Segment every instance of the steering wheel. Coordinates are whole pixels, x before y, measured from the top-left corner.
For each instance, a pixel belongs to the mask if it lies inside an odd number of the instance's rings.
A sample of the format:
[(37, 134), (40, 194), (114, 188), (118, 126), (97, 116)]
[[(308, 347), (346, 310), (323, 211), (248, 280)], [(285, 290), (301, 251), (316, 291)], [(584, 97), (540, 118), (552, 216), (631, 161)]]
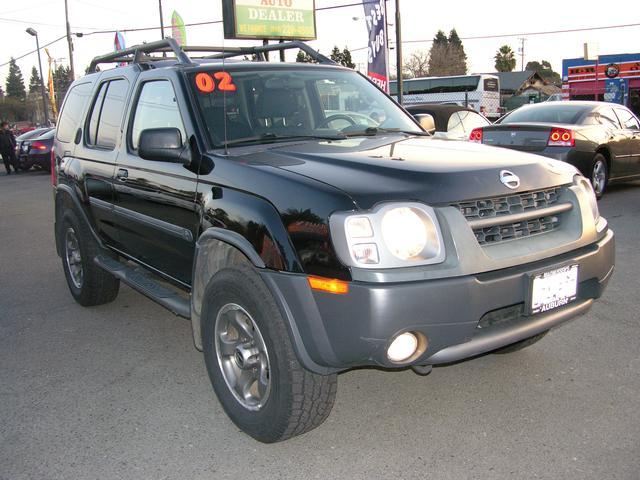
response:
[(347, 121), (350, 125), (348, 126), (354, 126), (358, 124), (349, 116), (345, 114), (335, 114), (326, 118), (317, 125), (316, 128), (320, 128), (327, 127), (332, 121), (339, 120), (343, 120)]

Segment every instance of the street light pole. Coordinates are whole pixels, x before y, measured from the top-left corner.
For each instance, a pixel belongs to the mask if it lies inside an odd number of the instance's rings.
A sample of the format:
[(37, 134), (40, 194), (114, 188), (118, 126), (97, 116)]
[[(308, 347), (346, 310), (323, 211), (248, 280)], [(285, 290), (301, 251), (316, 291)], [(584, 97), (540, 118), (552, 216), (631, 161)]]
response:
[(162, 0), (159, 0), (159, 12), (160, 18), (161, 34), (161, 38), (164, 39), (165, 37), (164, 28), (163, 17), (162, 4)]
[(48, 112), (45, 90), (44, 85), (44, 79), (42, 69), (39, 42), (37, 31), (32, 28), (27, 28), (26, 31), (29, 35), (35, 36), (37, 49), (39, 68), (40, 75), (41, 79), (41, 86), (40, 84), (42, 98), (44, 119), (44, 123), (47, 124), (49, 123)]
[(397, 97), (398, 103), (402, 105), (403, 101), (403, 89), (402, 66), (402, 49), (401, 28), (400, 5), (400, 0), (396, 0), (396, 10), (395, 14), (396, 30), (396, 47), (397, 77)]
[(68, 11), (68, 0), (65, 0), (65, 9), (66, 29), (66, 33), (69, 52), (69, 56), (70, 70), (71, 81), (75, 81), (75, 75), (73, 57), (73, 45), (69, 20)]

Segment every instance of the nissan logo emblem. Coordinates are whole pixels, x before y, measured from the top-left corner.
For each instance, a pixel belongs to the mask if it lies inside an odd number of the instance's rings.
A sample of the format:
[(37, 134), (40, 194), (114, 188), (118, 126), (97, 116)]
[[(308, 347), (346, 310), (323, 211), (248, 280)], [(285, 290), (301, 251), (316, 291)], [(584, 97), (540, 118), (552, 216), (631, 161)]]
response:
[(511, 189), (517, 189), (520, 185), (520, 180), (518, 176), (511, 172), (507, 170), (501, 170), (499, 176), (500, 180), (502, 184)]

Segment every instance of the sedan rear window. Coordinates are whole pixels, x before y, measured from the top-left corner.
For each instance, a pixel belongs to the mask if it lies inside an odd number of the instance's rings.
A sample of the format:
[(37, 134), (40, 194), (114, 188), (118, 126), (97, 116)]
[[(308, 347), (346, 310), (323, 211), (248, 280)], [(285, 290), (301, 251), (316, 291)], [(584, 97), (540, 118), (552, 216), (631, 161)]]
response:
[(566, 124), (577, 124), (587, 113), (591, 111), (592, 107), (581, 105), (572, 105), (568, 102), (557, 102), (559, 104), (526, 106), (520, 108), (514, 111), (502, 119), (499, 123), (508, 124), (506, 123), (527, 122), (555, 123)]

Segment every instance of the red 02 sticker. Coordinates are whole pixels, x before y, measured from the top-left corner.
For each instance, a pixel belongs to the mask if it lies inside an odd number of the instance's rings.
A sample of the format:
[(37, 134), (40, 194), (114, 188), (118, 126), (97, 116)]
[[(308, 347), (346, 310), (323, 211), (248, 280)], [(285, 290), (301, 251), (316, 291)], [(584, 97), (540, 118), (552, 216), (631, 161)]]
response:
[[(195, 77), (196, 88), (203, 93), (211, 93), (217, 90), (225, 92), (236, 92), (236, 86), (233, 82), (232, 76), (228, 72), (222, 71), (211, 74), (204, 72), (198, 73)], [(215, 85), (217, 80), (217, 86)]]

